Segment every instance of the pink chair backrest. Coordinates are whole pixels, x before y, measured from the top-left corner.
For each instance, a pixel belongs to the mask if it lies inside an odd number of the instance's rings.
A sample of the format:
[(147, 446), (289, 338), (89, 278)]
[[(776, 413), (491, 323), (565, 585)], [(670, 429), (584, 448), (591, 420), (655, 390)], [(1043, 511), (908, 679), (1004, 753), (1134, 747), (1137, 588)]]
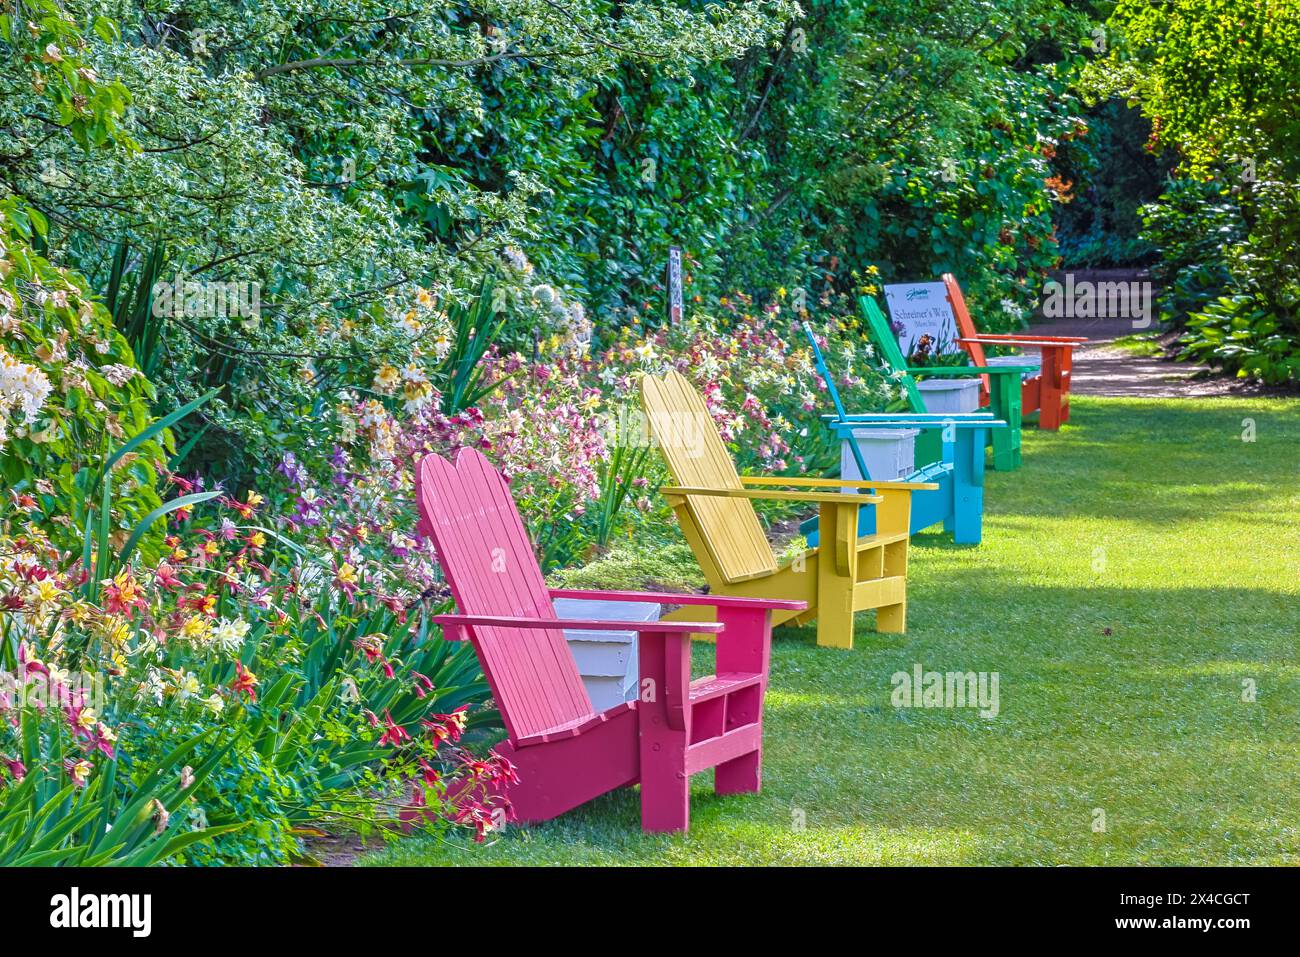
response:
[[(461, 449), (453, 463), (437, 455), (426, 455), (416, 468), (416, 489), (422, 532), (434, 539), (439, 562), (462, 614), (555, 618), (554, 608), (530, 542), (503, 476), (475, 449)], [(561, 628), (543, 630), (495, 628), (475, 628), (482, 664), (512, 740), (518, 740), (594, 712)]]

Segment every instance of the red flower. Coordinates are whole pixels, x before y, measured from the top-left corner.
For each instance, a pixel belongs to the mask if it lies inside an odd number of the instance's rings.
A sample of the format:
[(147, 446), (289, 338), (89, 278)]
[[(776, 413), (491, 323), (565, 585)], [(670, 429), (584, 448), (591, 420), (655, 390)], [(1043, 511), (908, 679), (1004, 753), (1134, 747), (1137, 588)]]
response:
[(516, 766), (508, 759), (492, 750), (489, 759), (493, 770), (492, 778), (493, 782), (499, 784), (517, 784), (520, 780)]
[(184, 587), (184, 583), (175, 575), (175, 569), (170, 565), (166, 563), (161, 563), (155, 571), (155, 580), (157, 584), (164, 588), (180, 588)]
[(259, 683), (258, 678), (250, 671), (246, 670), (240, 662), (235, 661), (236, 677), (229, 686), (231, 691), (236, 694), (245, 693), (251, 703), (256, 703), (257, 699), (256, 689)]
[(391, 715), (386, 708), (385, 713), (385, 729), (379, 740), (380, 745), (390, 744), (395, 747), (410, 739), (409, 733), (392, 719)]
[(479, 843), (484, 842), (487, 832), (499, 830), (508, 816), (507, 812), (501, 811), (499, 817), (497, 811), (481, 804), (472, 804), (461, 809), (453, 818), (457, 824), (472, 823), (475, 829), (475, 841)]
[(437, 784), (440, 779), (440, 776), (437, 770), (423, 758), (420, 758), (418, 763), (421, 769), (421, 775), (425, 783), (429, 785)]

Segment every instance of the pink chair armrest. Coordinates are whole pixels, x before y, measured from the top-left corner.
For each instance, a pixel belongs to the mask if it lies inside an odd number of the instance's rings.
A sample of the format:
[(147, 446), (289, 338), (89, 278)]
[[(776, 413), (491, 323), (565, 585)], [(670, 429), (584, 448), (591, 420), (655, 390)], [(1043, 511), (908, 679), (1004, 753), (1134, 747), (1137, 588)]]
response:
[(447, 630), (455, 630), (455, 637), (444, 634), (449, 640), (463, 640), (463, 629), (475, 627), (493, 627), (531, 629), (561, 629), (651, 632), (666, 634), (720, 633), (725, 629), (722, 624), (714, 622), (659, 622), (610, 621), (499, 616), (445, 614), (432, 617), (432, 621)]
[(721, 596), (705, 594), (589, 590), (581, 589), (550, 589), (551, 598), (560, 598), (606, 600), (683, 605), (697, 605), (718, 607), (753, 608), (772, 610), (806, 610), (806, 602), (791, 600), (776, 600)]

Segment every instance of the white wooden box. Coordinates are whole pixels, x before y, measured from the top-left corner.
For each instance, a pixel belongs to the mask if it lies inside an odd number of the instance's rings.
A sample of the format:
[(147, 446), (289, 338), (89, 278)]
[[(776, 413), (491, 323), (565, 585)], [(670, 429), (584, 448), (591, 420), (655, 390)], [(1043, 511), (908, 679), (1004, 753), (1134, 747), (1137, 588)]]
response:
[(918, 382), (917, 387), (921, 391), (927, 413), (936, 414), (947, 414), (976, 412), (979, 408), (979, 389), (981, 381), (977, 376), (967, 379), (929, 379)]
[[(565, 629), (564, 633), (593, 706), (597, 713), (635, 698), (637, 689), (638, 667), (636, 631), (594, 631)], [(553, 602), (557, 617), (601, 621), (634, 621), (641, 622), (658, 620), (662, 610), (660, 604), (602, 600), (558, 598)]]
[[(869, 471), (869, 477), (879, 481), (903, 480), (915, 471), (915, 440), (921, 431), (916, 429), (882, 429), (862, 428), (853, 430), (853, 438)], [(849, 480), (862, 478), (848, 438), (841, 443), (841, 477)], [(845, 493), (857, 493), (857, 489), (844, 489)]]

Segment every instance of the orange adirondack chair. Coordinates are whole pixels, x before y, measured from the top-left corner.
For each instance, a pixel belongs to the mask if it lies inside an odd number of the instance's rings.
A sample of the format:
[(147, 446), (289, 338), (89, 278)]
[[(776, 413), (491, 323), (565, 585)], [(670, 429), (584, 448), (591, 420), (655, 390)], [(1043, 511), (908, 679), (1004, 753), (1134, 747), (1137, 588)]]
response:
[[(1088, 341), (1086, 337), (1058, 337), (1027, 334), (1019, 335), (981, 334), (976, 328), (953, 273), (946, 273), (941, 277), (953, 308), (960, 337), (957, 341), (965, 348), (975, 366), (986, 368), (989, 364), (983, 346), (1037, 348), (1041, 350), (1041, 367), (1039, 373), (1022, 379), (1022, 414), (1039, 411), (1038, 426), (1043, 429), (1056, 430), (1069, 419), (1069, 403), (1068, 398), (1074, 346)], [(988, 405), (990, 400), (988, 376), (984, 375), (981, 390), (981, 405)]]
[[(805, 608), (801, 602), (698, 595), (548, 589), (505, 480), (477, 450), (462, 449), (453, 463), (428, 454), (416, 468), (416, 485), (422, 533), (431, 536), (460, 614), (434, 616), (446, 639), (472, 641), (507, 730), (509, 740), (496, 748), (517, 767), (519, 780), (500, 789), (522, 822), (545, 821), (613, 789), (640, 783), (644, 831), (685, 831), (689, 822), (689, 776), (714, 767), (716, 794), (758, 792), (761, 780), (763, 702), (768, 678), (772, 613), (797, 614)], [(594, 711), (562, 629), (638, 631), (641, 698), (600, 712)], [(561, 597), (707, 606), (717, 623), (692, 621), (620, 622), (557, 619), (551, 599)], [(690, 680), (690, 635), (693, 631), (717, 634), (716, 675)]]
[[(773, 611), (773, 623), (818, 621), (817, 644), (852, 649), (854, 612), (877, 608), (876, 627), (881, 633), (906, 631), (906, 597), (911, 491), (938, 489), (936, 483), (739, 476), (702, 398), (682, 375), (671, 369), (662, 379), (646, 375), (641, 380), (642, 401), (654, 439), (664, 455), (676, 485), (659, 489), (672, 507), (713, 595), (795, 599), (807, 609)], [(751, 502), (754, 498), (804, 502), (818, 506), (821, 545), (778, 565)], [(876, 534), (858, 536), (859, 505), (876, 505)], [(850, 489), (870, 488), (879, 494), (851, 494)], [(785, 486), (805, 491), (772, 490), (755, 486)]]

